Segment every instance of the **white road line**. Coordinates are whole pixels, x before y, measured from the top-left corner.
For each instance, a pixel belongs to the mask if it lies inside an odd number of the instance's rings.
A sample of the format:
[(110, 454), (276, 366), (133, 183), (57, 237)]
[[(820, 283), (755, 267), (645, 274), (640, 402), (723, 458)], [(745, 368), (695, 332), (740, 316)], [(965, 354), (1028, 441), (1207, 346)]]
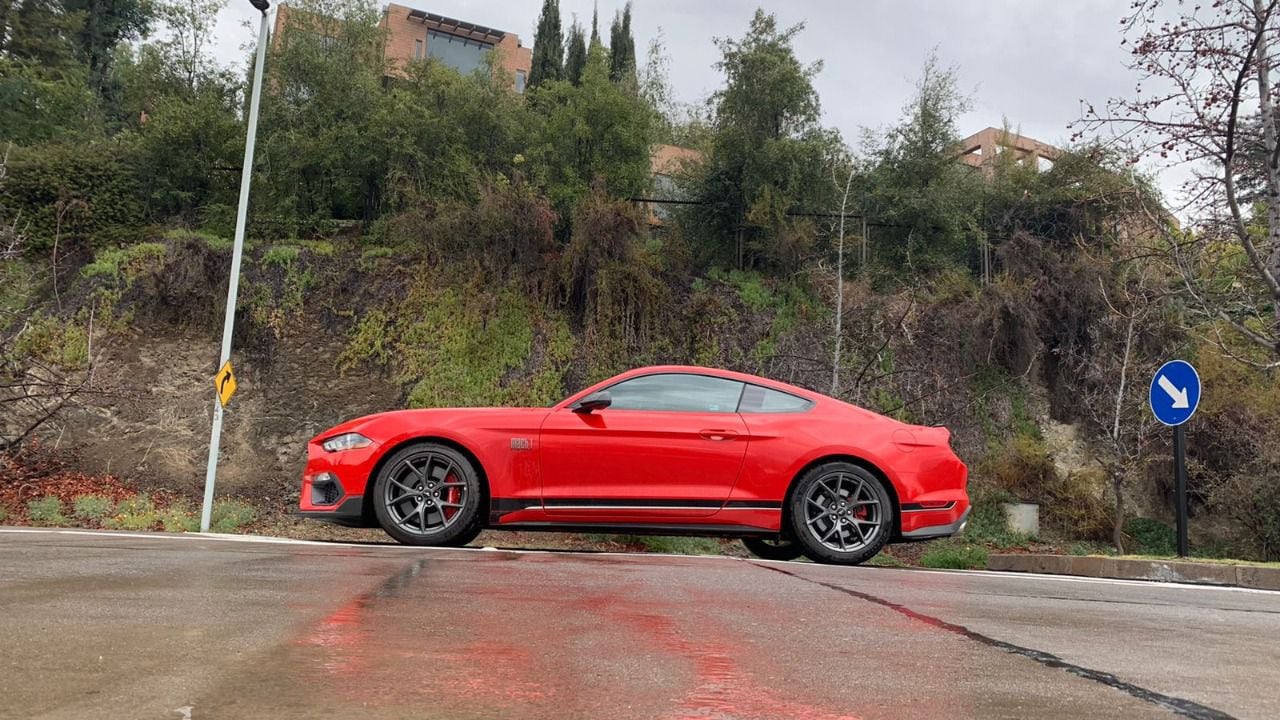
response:
[(1215, 591), (1278, 595), (1280, 591), (1232, 586), (1194, 584), (1047, 574), (977, 570), (951, 570), (912, 568), (846, 567), (753, 558), (738, 558), (715, 555), (650, 554), (623, 552), (583, 552), (567, 550), (513, 549), (484, 547), (470, 547), (456, 548), (321, 541), (264, 536), (205, 533), (170, 534), (42, 528), (0, 528), (0, 534), (58, 534), (123, 539), (194, 541), (199, 540), (337, 548), (348, 548), (405, 551), (462, 552), (502, 552), (524, 555), (554, 555), (647, 558), (683, 558), (720, 561), (726, 560), (761, 564), (770, 563), (815, 569), (820, 572), (839, 573), (890, 570), (900, 570), (912, 574), (949, 576), (955, 578), (983, 577), (1008, 580), (1046, 581), (1114, 585), (1155, 589)]

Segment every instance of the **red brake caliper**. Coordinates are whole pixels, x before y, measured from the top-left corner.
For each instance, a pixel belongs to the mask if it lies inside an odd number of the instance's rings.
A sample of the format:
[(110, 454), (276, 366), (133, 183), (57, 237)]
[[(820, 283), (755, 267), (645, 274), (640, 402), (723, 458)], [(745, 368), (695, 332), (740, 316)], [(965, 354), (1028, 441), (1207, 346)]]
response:
[[(461, 495), (461, 488), (458, 486), (449, 486), (445, 494), (446, 501), (450, 503), (459, 503), (459, 499)], [(450, 473), (446, 475), (445, 483), (457, 482), (455, 474)], [(455, 515), (458, 509), (454, 508), (453, 512)]]

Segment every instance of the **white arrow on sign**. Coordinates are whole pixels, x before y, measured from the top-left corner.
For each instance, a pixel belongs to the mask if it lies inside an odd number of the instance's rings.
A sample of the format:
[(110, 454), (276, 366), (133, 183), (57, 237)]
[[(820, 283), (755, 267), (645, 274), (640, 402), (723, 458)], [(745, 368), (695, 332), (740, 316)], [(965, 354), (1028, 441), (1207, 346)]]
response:
[(1188, 392), (1186, 388), (1180, 389), (1176, 388), (1170, 380), (1163, 373), (1158, 379), (1158, 385), (1173, 399), (1172, 408), (1177, 409), (1184, 409), (1189, 408)]

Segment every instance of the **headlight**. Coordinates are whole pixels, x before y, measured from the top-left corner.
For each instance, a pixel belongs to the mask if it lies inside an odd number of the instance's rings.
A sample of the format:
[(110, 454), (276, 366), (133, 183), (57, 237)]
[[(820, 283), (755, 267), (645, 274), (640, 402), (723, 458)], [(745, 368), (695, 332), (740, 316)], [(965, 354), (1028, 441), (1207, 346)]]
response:
[(326, 440), (322, 444), (323, 449), (329, 452), (336, 452), (366, 447), (372, 444), (371, 440), (357, 433), (346, 433)]

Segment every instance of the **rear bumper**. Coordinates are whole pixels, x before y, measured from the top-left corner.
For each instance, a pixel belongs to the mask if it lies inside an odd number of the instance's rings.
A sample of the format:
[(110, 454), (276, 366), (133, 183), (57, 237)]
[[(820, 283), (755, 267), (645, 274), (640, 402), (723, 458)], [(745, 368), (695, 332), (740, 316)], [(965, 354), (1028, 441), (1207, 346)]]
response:
[(928, 525), (905, 531), (900, 534), (903, 540), (910, 541), (923, 540), (946, 537), (957, 534), (964, 529), (972, 509), (971, 506), (966, 506), (962, 514), (955, 520), (940, 524)]

